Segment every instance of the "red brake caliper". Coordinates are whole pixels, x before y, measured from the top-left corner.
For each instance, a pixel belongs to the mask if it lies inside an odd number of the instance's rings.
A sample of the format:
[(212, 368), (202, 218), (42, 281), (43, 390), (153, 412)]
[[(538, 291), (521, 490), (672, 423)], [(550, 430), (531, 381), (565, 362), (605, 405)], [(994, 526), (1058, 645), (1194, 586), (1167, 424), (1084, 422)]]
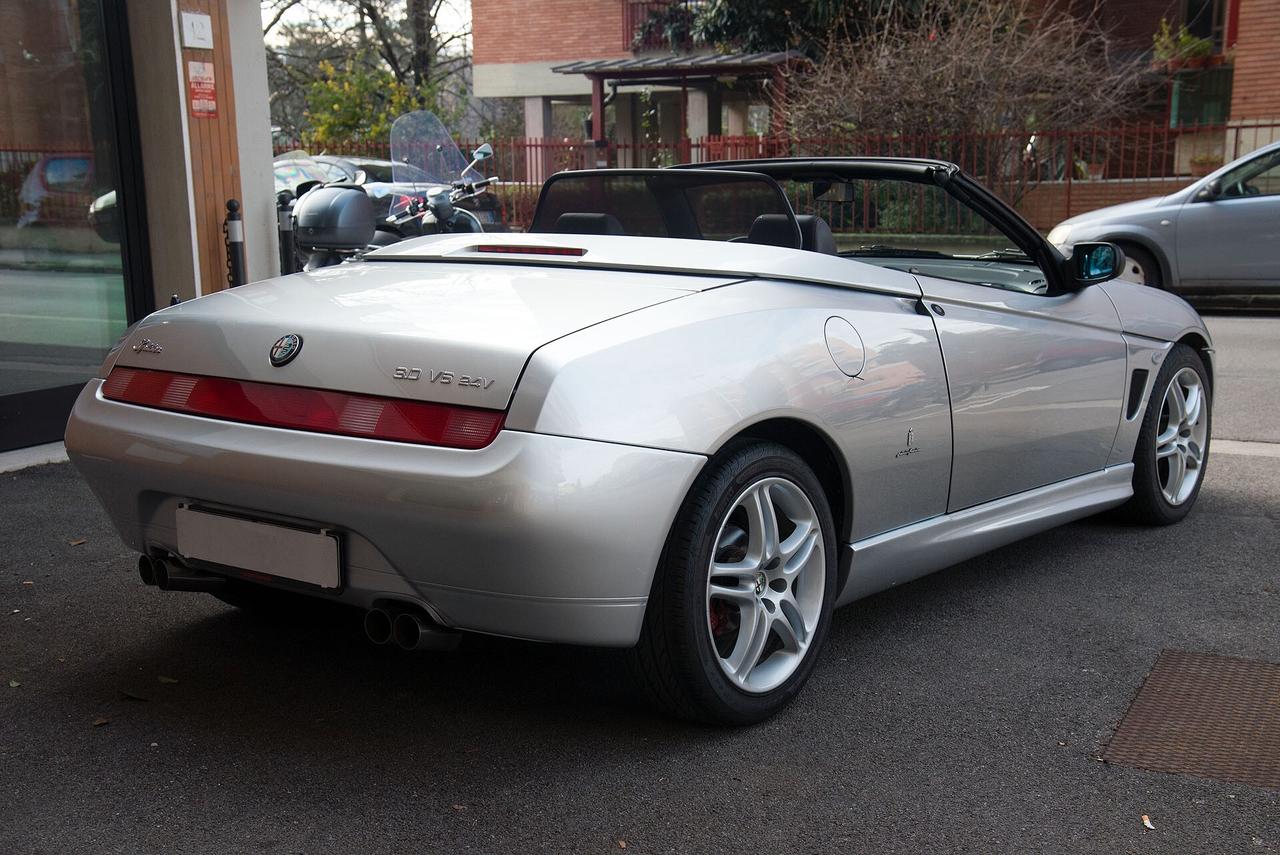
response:
[(713, 599), (710, 603), (709, 612), (710, 627), (713, 637), (725, 634), (729, 629), (730, 614), (729, 610), (730, 606), (722, 600)]

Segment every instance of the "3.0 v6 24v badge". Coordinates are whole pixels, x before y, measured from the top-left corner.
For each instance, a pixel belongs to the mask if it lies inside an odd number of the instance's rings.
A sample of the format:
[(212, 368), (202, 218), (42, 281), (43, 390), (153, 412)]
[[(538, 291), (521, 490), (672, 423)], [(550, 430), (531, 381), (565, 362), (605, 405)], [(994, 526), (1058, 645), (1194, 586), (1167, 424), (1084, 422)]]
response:
[(401, 366), (396, 366), (393, 371), (393, 378), (402, 380), (417, 381), (425, 377), (429, 382), (444, 385), (454, 385), (478, 388), (483, 390), (487, 389), (494, 383), (494, 379), (473, 375), (461, 374), (448, 370), (426, 370)]

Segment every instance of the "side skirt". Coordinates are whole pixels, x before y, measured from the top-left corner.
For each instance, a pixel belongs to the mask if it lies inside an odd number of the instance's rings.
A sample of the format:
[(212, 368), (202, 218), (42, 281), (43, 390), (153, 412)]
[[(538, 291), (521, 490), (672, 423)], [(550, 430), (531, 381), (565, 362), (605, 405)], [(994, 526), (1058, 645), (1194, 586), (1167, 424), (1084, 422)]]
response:
[(1132, 495), (1133, 464), (1127, 463), (931, 519), (845, 545), (843, 560), (851, 563), (847, 581), (836, 602), (837, 607), (966, 560), (1031, 535), (1119, 505)]

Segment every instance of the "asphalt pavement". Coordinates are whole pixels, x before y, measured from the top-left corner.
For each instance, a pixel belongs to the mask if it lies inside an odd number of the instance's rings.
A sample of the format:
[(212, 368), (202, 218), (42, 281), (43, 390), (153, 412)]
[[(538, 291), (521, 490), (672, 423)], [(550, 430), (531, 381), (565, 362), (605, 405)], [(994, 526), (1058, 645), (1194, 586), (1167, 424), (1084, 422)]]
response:
[(1197, 509), (1175, 528), (1141, 529), (1097, 518), (1064, 527), (838, 611), (824, 659), (796, 704), (766, 724), (736, 731), (696, 727), (657, 716), (631, 702), (616, 653), (474, 638), (453, 655), (405, 654), (369, 647), (352, 622), (322, 613), (284, 622), (251, 617), (201, 594), (160, 593), (139, 583), (133, 562), (71, 466), (57, 463), (0, 476), (0, 851), (8, 853), (375, 853), (647, 852), (1091, 852), (1280, 853), (1280, 792), (1109, 765), (1097, 759), (1161, 649), (1201, 651), (1280, 662), (1280, 445), (1280, 382), (1280, 318), (1211, 318), (1220, 360), (1214, 430), (1235, 453), (1213, 453)]

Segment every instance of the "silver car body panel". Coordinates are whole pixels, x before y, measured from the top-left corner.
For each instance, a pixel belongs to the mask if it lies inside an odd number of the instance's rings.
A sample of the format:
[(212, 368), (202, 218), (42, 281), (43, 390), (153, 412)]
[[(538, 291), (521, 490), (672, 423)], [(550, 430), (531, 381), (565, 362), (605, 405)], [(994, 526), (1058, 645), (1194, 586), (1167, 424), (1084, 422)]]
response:
[[(1173, 346), (1173, 342), (1157, 340), (1140, 336), (1124, 335), (1127, 359), (1124, 401), (1125, 409), (1117, 429), (1112, 449), (1107, 461), (1107, 467), (1114, 467), (1133, 460), (1136, 443), (1161, 364)], [(1130, 407), (1131, 400), (1136, 406)]]
[[(420, 604), (445, 626), (532, 639), (625, 646), (637, 639), (653, 575), (676, 512), (706, 460), (736, 435), (784, 420), (823, 439), (840, 465), (848, 513), (838, 523), (851, 560), (843, 602), (1124, 499), (1136, 427), (1121, 411), (1134, 367), (1156, 364), (1174, 336), (1193, 330), (1209, 340), (1194, 312), (1175, 297), (1140, 306), (1135, 293), (1108, 285), (1054, 298), (934, 281), (845, 259), (765, 246), (593, 236), (485, 234), (485, 244), (578, 246), (587, 254), (565, 261), (485, 256), (471, 235), (431, 240), (412, 252), (439, 251), (427, 262), (402, 254), (239, 288), (158, 312), (135, 328), (112, 357), (128, 365), (508, 409), (505, 428), (486, 449), (467, 451), (238, 424), (104, 400), (98, 379), (77, 400), (66, 434), (68, 451), (131, 548), (174, 552), (177, 505), (187, 502), (252, 519), (317, 526), (342, 533), (345, 576), (339, 598), (358, 607), (389, 599)], [(493, 377), (489, 387), (401, 383), (392, 372), (412, 359), (416, 367)], [(272, 368), (267, 353), (279, 335), (302, 334), (303, 350), (288, 366)], [(1066, 442), (1070, 466), (1050, 462)], [(145, 337), (161, 348), (133, 350)]]
[[(400, 242), (368, 254), (369, 261), (445, 262), (491, 264), (497, 260), (532, 267), (547, 266), (562, 268), (567, 266), (604, 271), (644, 271), (691, 276), (730, 276), (736, 278), (779, 279), (915, 297), (919, 295), (918, 286), (910, 274), (841, 257), (787, 248), (741, 242), (717, 246), (711, 241), (686, 239), (564, 234), (524, 234), (505, 236), (486, 233), (479, 235), (438, 235)], [(581, 256), (553, 256), (513, 253), (509, 249), (522, 246), (534, 248), (563, 248), (584, 250)], [(506, 250), (499, 256), (481, 250), (484, 246), (502, 245)]]
[(1114, 306), (1123, 332), (1159, 340), (1177, 342), (1190, 335), (1198, 337), (1211, 347), (1212, 339), (1201, 317), (1186, 301), (1177, 295), (1129, 282), (1114, 280), (1089, 288), (1105, 293)]
[(652, 577), (674, 514), (705, 459), (697, 455), (509, 431), (480, 451), (466, 451), (260, 427), (143, 408), (104, 399), (96, 379), (79, 395), (66, 437), (69, 452), (127, 544), (137, 551), (178, 549), (174, 518), (179, 502), (192, 502), (265, 520), (304, 523), (342, 533), (347, 575), (342, 601), (366, 608), (382, 597), (421, 604), (446, 626), (504, 635), (577, 643), (629, 646), (637, 638)]
[[(710, 454), (751, 426), (773, 419), (790, 419), (815, 428), (843, 458), (854, 497), (844, 536), (855, 539), (945, 512), (951, 453), (951, 422), (941, 357), (931, 319), (918, 313), (916, 301), (880, 294), (777, 282), (743, 282), (601, 324), (541, 348), (531, 360), (511, 408), (507, 424), (517, 429)], [(865, 362), (856, 378), (839, 370), (823, 338), (830, 317), (843, 317), (858, 333), (864, 346)]]
[(920, 276), (926, 300), (934, 312), (950, 387), (954, 443), (949, 512), (1102, 469), (1109, 457), (1121, 415), (1127, 359), (1115, 308), (1105, 294), (1092, 288), (1052, 297)]
[(1050, 528), (1117, 506), (1132, 495), (1133, 464), (1127, 463), (950, 514), (849, 544), (844, 559), (850, 567), (847, 580), (836, 603), (842, 605), (957, 563)]
[[(158, 311), (139, 323), (115, 360), (122, 365), (499, 409), (506, 407), (525, 362), (538, 346), (600, 321), (733, 280), (725, 277), (663, 276), (618, 272), (602, 282), (599, 274), (575, 269), (505, 265), (418, 265), (365, 263), (326, 268), (224, 291)], [(303, 355), (282, 367), (273, 367), (268, 357), (273, 343), (286, 332), (302, 335)], [(162, 351), (135, 351), (130, 344), (146, 338), (158, 344)], [(396, 378), (396, 367), (416, 371), (417, 379)]]

